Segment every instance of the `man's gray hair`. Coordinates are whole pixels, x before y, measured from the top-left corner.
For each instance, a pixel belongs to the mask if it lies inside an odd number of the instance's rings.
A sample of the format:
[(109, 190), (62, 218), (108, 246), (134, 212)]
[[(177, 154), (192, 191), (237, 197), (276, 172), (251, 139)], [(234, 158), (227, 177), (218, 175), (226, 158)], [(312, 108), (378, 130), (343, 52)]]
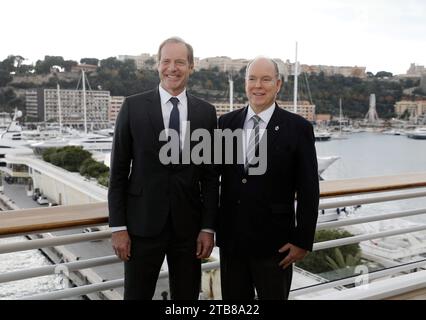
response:
[(277, 79), (280, 79), (280, 75), (278, 66), (277, 62), (273, 59), (267, 57), (261, 56), (259, 56), (248, 62), (246, 69), (246, 79), (248, 75), (248, 71), (251, 64), (255, 61), (259, 59), (265, 59), (269, 61), (273, 64), (275, 72), (275, 75)]
[(181, 43), (185, 45), (187, 49), (188, 54), (187, 58), (190, 66), (194, 66), (194, 57), (193, 50), (192, 46), (179, 37), (172, 37), (165, 40), (160, 44), (157, 57), (159, 63), (161, 60), (161, 52), (163, 47), (168, 43)]

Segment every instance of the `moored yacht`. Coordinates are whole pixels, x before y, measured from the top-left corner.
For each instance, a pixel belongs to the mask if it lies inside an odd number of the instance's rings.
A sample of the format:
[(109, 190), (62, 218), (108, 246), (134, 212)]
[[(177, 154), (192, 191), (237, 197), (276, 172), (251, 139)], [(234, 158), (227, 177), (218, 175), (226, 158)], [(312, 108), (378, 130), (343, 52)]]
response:
[(421, 128), (417, 128), (414, 130), (406, 133), (408, 138), (417, 139), (425, 140), (426, 138), (426, 127), (419, 127)]

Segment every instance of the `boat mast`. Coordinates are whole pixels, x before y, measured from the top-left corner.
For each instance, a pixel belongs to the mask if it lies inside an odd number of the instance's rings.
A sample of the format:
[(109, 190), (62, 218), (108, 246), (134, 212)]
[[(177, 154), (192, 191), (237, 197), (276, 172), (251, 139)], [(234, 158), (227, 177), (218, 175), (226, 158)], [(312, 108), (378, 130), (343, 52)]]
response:
[(339, 101), (339, 131), (341, 135), (342, 127), (341, 129), (342, 123), (342, 100), (340, 96)]
[(84, 121), (84, 132), (86, 136), (87, 134), (87, 118), (86, 101), (86, 95), (85, 78), (85, 73), (83, 67), (82, 69), (82, 79), (83, 97), (83, 103)]
[(297, 114), (297, 102), (298, 78), (298, 62), (297, 58), (298, 48), (298, 43), (296, 42), (295, 56), (295, 60), (294, 77), (294, 91), (293, 104), (293, 108), (294, 106), (293, 112)]
[(57, 84), (57, 97), (58, 107), (59, 129), (59, 134), (61, 137), (62, 133), (62, 121), (61, 108), (60, 91), (60, 86), (58, 82)]
[(230, 92), (229, 95), (230, 111), (233, 111), (233, 81), (232, 76), (233, 75), (229, 74), (229, 88)]

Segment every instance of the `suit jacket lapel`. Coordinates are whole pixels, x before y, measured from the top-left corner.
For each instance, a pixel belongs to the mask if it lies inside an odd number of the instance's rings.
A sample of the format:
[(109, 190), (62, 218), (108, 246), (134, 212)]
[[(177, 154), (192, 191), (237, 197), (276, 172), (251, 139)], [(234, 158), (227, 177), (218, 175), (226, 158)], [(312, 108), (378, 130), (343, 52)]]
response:
[(158, 89), (152, 91), (152, 93), (147, 99), (149, 103), (147, 110), (153, 130), (154, 134), (154, 144), (157, 143), (159, 150), (167, 141), (160, 141), (159, 138), (160, 132), (164, 130), (164, 123), (161, 106), (161, 101)]
[[(190, 137), (191, 137), (193, 131), (199, 127), (199, 115), (197, 111), (197, 106), (195, 102), (193, 97), (189, 94), (187, 92), (187, 122), (188, 120), (186, 131), (186, 135), (190, 134), (189, 135), (189, 141), (190, 149), (191, 151), (194, 145), (195, 145), (195, 141), (191, 141)], [(187, 143), (185, 143), (184, 148), (188, 147), (187, 146)]]
[[(248, 106), (246, 106), (238, 115), (235, 119), (231, 129), (234, 131), (235, 130), (240, 129), (243, 135), (245, 134), (243, 128), (244, 130), (244, 125), (248, 110)], [(244, 145), (235, 143), (233, 148), (234, 152), (233, 156), (234, 158), (235, 163), (237, 163), (235, 167), (241, 176), (245, 175), (244, 165), (245, 159), (243, 159), (243, 164), (239, 164), (237, 162), (238, 158), (237, 157), (238, 153), (242, 153), (240, 154), (243, 155), (243, 146)], [(244, 143), (244, 139), (241, 139), (241, 142)]]
[[(269, 122), (266, 129), (267, 129), (267, 143), (268, 149), (273, 147), (275, 141), (279, 134), (280, 130), (282, 130), (283, 119), (280, 116), (278, 106), (279, 105), (275, 104), (275, 109)], [(262, 139), (263, 141), (263, 136)]]

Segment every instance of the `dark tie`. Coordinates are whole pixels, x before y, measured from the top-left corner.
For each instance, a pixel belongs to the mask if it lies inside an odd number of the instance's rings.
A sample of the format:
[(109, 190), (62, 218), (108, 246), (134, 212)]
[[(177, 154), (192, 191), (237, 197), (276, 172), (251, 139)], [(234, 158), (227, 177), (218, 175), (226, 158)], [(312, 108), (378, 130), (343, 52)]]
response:
[[(173, 107), (170, 116), (169, 125), (169, 129), (174, 129), (178, 134), (180, 136), (180, 122), (179, 111), (178, 107), (179, 99), (175, 97), (171, 97), (169, 101), (173, 104)], [(179, 149), (180, 147), (180, 138), (179, 139)]]
[(261, 119), (259, 116), (255, 115), (251, 118), (253, 121), (254, 125), (252, 131), (250, 135), (246, 156), (246, 164), (245, 169), (247, 170), (249, 166), (254, 165), (253, 161), (257, 150), (259, 145), (259, 124)]

